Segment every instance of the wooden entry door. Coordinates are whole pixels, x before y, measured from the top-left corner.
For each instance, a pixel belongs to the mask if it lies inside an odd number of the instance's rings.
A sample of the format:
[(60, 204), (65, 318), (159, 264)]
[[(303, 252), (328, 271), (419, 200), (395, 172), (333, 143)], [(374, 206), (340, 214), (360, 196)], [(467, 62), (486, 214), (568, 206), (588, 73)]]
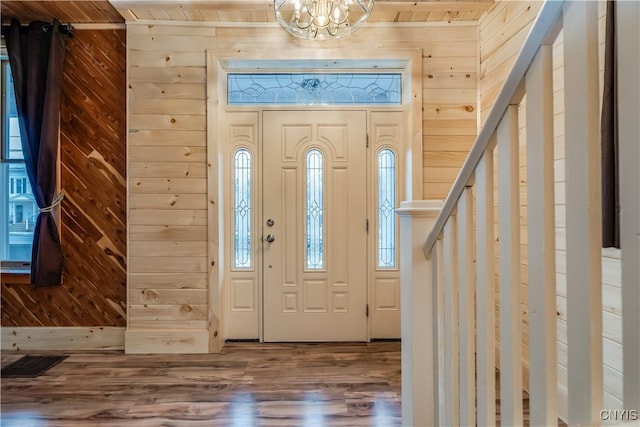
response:
[(262, 218), (263, 268), (263, 336), (265, 341), (363, 341), (367, 339), (367, 257), (366, 142), (366, 111), (263, 111), (263, 214)]

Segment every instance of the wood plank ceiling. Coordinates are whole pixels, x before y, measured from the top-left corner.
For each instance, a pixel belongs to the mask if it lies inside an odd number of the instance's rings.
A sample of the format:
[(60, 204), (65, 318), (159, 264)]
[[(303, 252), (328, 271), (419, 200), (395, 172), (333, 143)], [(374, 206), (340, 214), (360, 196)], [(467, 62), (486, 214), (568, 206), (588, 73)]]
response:
[(30, 1), (2, 0), (1, 5), (2, 23), (6, 24), (14, 17), (24, 24), (34, 20), (51, 21), (54, 17), (64, 23), (124, 23), (124, 19), (116, 9), (107, 1)]
[[(50, 21), (54, 16), (63, 22), (76, 23), (121, 23), (125, 21), (155, 20), (170, 21), (202, 21), (228, 23), (263, 23), (275, 21), (272, 0), (202, 0), (198, 1), (130, 0), (90, 1), (86, 0), (62, 1), (5, 0), (1, 2), (2, 22), (7, 23), (13, 16), (22, 22), (34, 20)], [(456, 0), (452, 1), (428, 0), (407, 1), (401, 0), (376, 0), (370, 21), (375, 23), (414, 22), (436, 22), (477, 21), (494, 2), (493, 0)]]

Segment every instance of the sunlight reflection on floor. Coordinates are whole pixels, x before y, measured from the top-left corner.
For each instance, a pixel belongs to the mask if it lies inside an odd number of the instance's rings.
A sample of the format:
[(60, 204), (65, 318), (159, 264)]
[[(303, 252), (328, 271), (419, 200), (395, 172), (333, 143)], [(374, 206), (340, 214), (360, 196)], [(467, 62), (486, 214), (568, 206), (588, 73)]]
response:
[(46, 427), (47, 425), (46, 421), (40, 418), (40, 416), (37, 412), (29, 411), (20, 411), (7, 414), (3, 413), (0, 420), (0, 424), (4, 427)]
[[(281, 420), (284, 424), (294, 422), (297, 427), (309, 427), (330, 426), (340, 420), (341, 424), (346, 420), (341, 420), (351, 409), (344, 403), (345, 399), (332, 398), (317, 390), (307, 391), (294, 400), (282, 401), (257, 401), (251, 393), (237, 393), (232, 400), (228, 414), (230, 422), (229, 426), (236, 427), (256, 426), (264, 423), (266, 419)], [(371, 413), (366, 425), (380, 427), (386, 427), (399, 424), (397, 410), (389, 400), (390, 396), (367, 396), (366, 401), (359, 409)]]

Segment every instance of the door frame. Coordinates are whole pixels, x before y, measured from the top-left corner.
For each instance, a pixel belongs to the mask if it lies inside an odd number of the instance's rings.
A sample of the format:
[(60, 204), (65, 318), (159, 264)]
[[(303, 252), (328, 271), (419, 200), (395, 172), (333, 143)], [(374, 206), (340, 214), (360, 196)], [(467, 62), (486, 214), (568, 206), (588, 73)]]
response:
[[(208, 274), (208, 299), (211, 348), (219, 348), (227, 337), (225, 313), (228, 307), (228, 281), (225, 254), (229, 245), (225, 240), (225, 215), (230, 209), (226, 203), (223, 185), (227, 182), (225, 178), (225, 148), (228, 137), (223, 129), (228, 112), (258, 113), (258, 135), (262, 138), (262, 110), (282, 110), (283, 106), (241, 107), (230, 107), (226, 105), (226, 76), (228, 72), (264, 70), (246, 66), (248, 59), (229, 58), (217, 55), (214, 50), (207, 50), (207, 131), (208, 229), (209, 253), (212, 260)], [(404, 165), (401, 178), (403, 199), (422, 199), (422, 49), (391, 49), (383, 53), (402, 67), (392, 69), (403, 73), (403, 105), (399, 107), (336, 106), (324, 107), (329, 110), (344, 109), (361, 109), (367, 111), (367, 127), (370, 132), (370, 117), (372, 111), (403, 111), (405, 123), (402, 152), (398, 153)], [(338, 55), (345, 59), (337, 61), (335, 57), (321, 60), (313, 59), (307, 61), (315, 67), (306, 71), (325, 70), (338, 61), (342, 65), (338, 70), (351, 71), (366, 68), (358, 51), (343, 48)], [(262, 284), (260, 276), (258, 287), (259, 314), (257, 327), (259, 341), (263, 340), (262, 307)], [(300, 64), (300, 58), (284, 57), (279, 61), (284, 70), (287, 60), (295, 59)], [(256, 271), (262, 271), (262, 256), (256, 256)], [(262, 206), (261, 189), (257, 195), (256, 206)], [(256, 147), (259, 160), (261, 158), (261, 140)], [(256, 164), (257, 173), (262, 174), (260, 160)], [(371, 282), (367, 278), (367, 294), (369, 299)], [(380, 59), (369, 59), (370, 64), (380, 64)], [(353, 61), (353, 68), (348, 68), (349, 61)], [(263, 56), (254, 52), (255, 58)], [(367, 269), (367, 276), (371, 270), (370, 265)], [(368, 178), (368, 186), (373, 185)], [(257, 67), (261, 62), (255, 61)]]

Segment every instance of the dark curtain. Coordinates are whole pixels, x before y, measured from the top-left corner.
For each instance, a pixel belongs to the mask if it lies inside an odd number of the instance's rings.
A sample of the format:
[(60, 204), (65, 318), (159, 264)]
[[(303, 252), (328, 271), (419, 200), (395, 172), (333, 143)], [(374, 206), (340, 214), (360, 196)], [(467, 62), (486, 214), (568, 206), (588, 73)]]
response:
[(63, 259), (58, 231), (52, 211), (62, 198), (56, 194), (57, 185), (56, 181), (61, 89), (67, 32), (56, 19), (53, 23), (35, 21), (24, 27), (14, 18), (5, 34), (5, 38), (14, 84), (23, 150), (27, 172), (36, 202), (40, 209), (35, 228), (31, 264), (31, 283), (39, 286), (58, 285), (62, 280)]
[(617, 84), (617, 72), (615, 14), (615, 1), (609, 0), (607, 4), (606, 21), (605, 56), (604, 72), (603, 101), (601, 123), (602, 190), (602, 211), (603, 247), (613, 247), (620, 248), (620, 217), (618, 165), (618, 115), (616, 98)]

